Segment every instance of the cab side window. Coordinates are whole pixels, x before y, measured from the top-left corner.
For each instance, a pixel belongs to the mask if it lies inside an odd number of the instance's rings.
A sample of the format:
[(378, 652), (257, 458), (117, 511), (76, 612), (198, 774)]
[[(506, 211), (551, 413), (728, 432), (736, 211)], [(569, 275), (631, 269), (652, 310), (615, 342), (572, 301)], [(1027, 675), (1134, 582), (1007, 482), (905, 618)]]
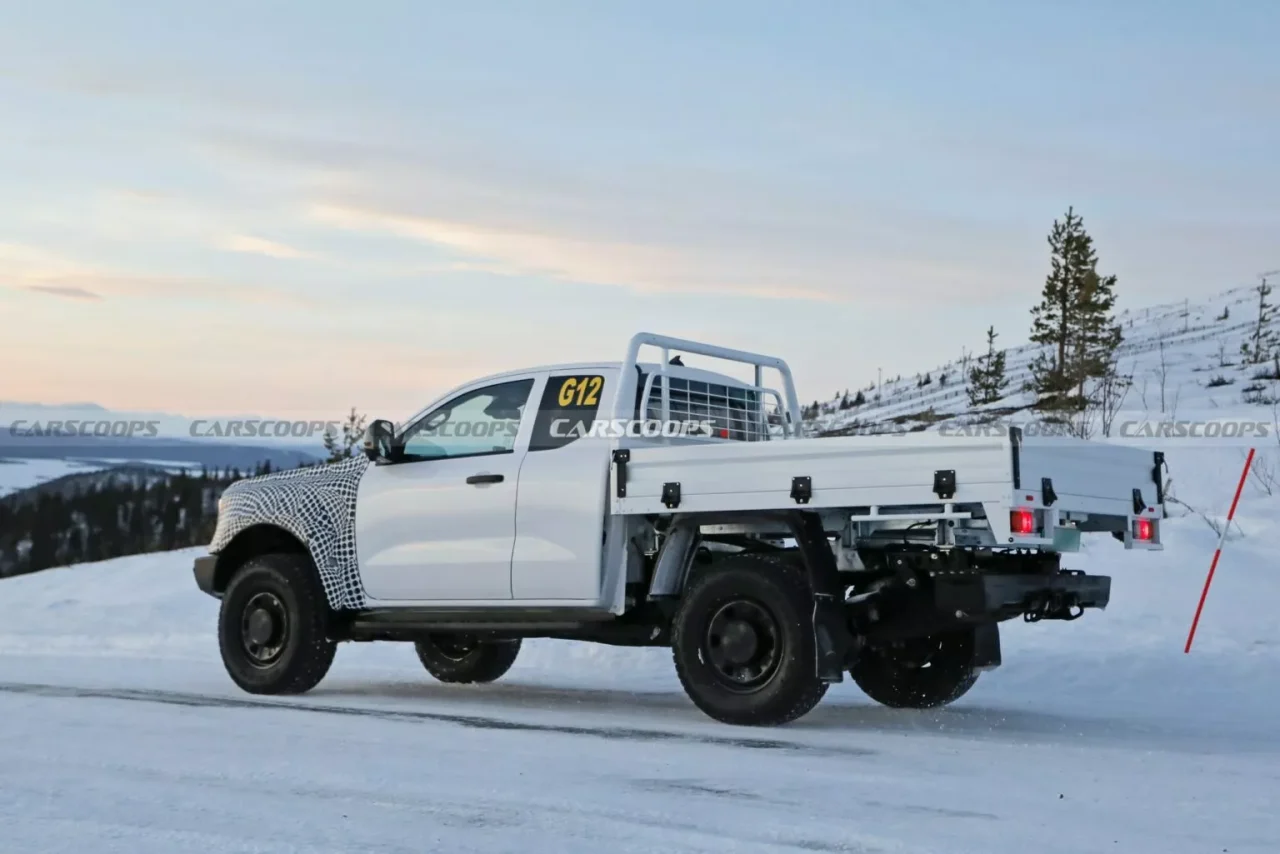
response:
[(487, 386), (464, 393), (436, 408), (405, 430), (402, 436), (405, 460), (410, 461), (509, 453), (513, 451), (522, 418), (534, 381), (530, 378)]
[(530, 451), (543, 451), (563, 447), (590, 434), (597, 417), (605, 386), (605, 377), (593, 374), (564, 374), (549, 376), (539, 406), (530, 441)]

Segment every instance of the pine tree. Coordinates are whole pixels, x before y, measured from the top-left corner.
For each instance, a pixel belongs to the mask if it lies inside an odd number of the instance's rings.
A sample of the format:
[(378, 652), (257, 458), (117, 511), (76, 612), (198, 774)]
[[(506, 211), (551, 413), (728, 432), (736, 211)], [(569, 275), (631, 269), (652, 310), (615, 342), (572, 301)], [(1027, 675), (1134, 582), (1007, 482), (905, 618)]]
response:
[(338, 435), (333, 431), (326, 429), (322, 436), (323, 448), (328, 462), (336, 462), (344, 459), (344, 455), (341, 450)]
[(1047, 239), (1051, 252), (1051, 270), (1042, 289), (1041, 302), (1032, 309), (1032, 341), (1046, 347), (1031, 365), (1032, 379), (1030, 386), (1040, 397), (1043, 409), (1082, 410), (1086, 403), (1086, 381), (1104, 376), (1121, 339), (1121, 328), (1113, 319), (1116, 276), (1100, 276), (1096, 269), (1097, 257), (1091, 236), (1084, 230), (1082, 218), (1069, 208), (1063, 221), (1056, 220)]
[(1276, 314), (1276, 307), (1267, 300), (1273, 290), (1264, 278), (1254, 290), (1258, 295), (1258, 309), (1255, 322), (1247, 340), (1242, 343), (1241, 350), (1245, 362), (1249, 364), (1261, 364), (1269, 360), (1277, 348), (1278, 344), (1272, 324)]
[(361, 442), (364, 436), (366, 416), (358, 415), (356, 409), (353, 407), (341, 427), (341, 435), (327, 429), (323, 435), (323, 446), (326, 453), (328, 462), (340, 462), (353, 456), (355, 446)]
[(1075, 307), (1078, 326), (1076, 332), (1074, 368), (1071, 372), (1075, 381), (1077, 399), (1083, 401), (1086, 397), (1085, 381), (1106, 376), (1113, 363), (1113, 356), (1122, 338), (1121, 327), (1113, 321), (1116, 276), (1101, 277), (1092, 266), (1084, 277)]
[(987, 353), (975, 360), (969, 372), (968, 397), (971, 406), (979, 406), (996, 402), (1003, 398), (1008, 381), (1005, 372), (1006, 355), (1004, 350), (996, 351), (995, 344), (996, 334), (993, 326), (988, 329), (987, 336), (988, 348)]

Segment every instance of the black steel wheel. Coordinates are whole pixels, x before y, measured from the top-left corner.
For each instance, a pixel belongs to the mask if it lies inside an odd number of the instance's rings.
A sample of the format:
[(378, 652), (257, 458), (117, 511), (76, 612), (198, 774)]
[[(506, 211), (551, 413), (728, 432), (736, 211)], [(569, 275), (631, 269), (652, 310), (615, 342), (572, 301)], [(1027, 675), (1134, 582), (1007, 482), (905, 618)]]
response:
[(285, 648), (289, 630), (289, 618), (287, 610), (278, 596), (268, 591), (254, 593), (243, 607), (241, 621), (241, 641), (250, 663), (257, 667), (269, 667), (279, 659)]
[(812, 593), (805, 572), (787, 557), (768, 554), (737, 554), (722, 559), (689, 582), (672, 624), (673, 656), (678, 676), (688, 696), (703, 713), (722, 722), (741, 725), (779, 725), (803, 716), (821, 700), (828, 686), (817, 678)]
[(484, 640), (464, 633), (438, 633), (415, 643), (415, 649), (422, 664), (436, 679), (448, 683), (488, 683), (496, 680), (505, 674), (515, 662), (521, 646), (521, 639)]
[(969, 627), (918, 638), (866, 647), (862, 649), (850, 670), (851, 677), (871, 699), (889, 707), (925, 709), (943, 706), (958, 699), (970, 690), (978, 679), (979, 671), (972, 666), (975, 644), (975, 631)]
[(703, 651), (715, 674), (729, 690), (749, 694), (764, 686), (777, 673), (781, 657), (781, 630), (773, 613), (759, 602), (747, 599), (733, 599), (721, 606), (709, 620), (704, 635)]
[(219, 644), (223, 662), (228, 674), (243, 690), (257, 694), (293, 694), (307, 692), (322, 680), (332, 663), (337, 646), (328, 636), (329, 607), (308, 556), (296, 554), (273, 554), (251, 558), (234, 575), (223, 597), (219, 617)]

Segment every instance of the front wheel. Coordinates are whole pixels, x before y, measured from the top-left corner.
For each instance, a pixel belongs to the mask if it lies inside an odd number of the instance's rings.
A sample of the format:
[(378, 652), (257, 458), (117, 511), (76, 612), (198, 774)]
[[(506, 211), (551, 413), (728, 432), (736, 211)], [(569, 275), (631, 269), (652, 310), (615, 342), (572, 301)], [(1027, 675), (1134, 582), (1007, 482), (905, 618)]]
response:
[(415, 649), (420, 660), (429, 673), (441, 682), (452, 683), (488, 683), (496, 680), (505, 674), (515, 662), (521, 647), (521, 639), (509, 639), (484, 641), (462, 634), (437, 634), (415, 643)]
[(235, 574), (223, 597), (219, 616), (219, 645), (224, 666), (234, 682), (245, 691), (256, 694), (299, 694), (314, 688), (329, 671), (337, 645), (327, 637), (328, 604), (308, 557), (295, 554), (270, 554), (251, 559)]
[(673, 622), (672, 646), (676, 670), (685, 691), (697, 707), (712, 718), (725, 723), (743, 725), (776, 725), (793, 721), (810, 711), (823, 698), (828, 686), (817, 678), (812, 593), (804, 571), (788, 560), (770, 555), (741, 554), (727, 559), (689, 583)]
[(975, 642), (974, 629), (960, 629), (894, 643), (865, 647), (849, 672), (857, 685), (872, 699), (888, 707), (924, 709), (943, 706), (963, 696), (976, 682), (980, 672), (972, 665)]

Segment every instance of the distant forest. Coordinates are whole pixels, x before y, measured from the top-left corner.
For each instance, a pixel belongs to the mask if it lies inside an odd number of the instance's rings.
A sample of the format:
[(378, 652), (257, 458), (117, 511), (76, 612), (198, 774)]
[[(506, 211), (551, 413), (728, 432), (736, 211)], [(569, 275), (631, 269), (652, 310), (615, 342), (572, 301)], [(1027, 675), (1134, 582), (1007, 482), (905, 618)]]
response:
[(228, 485), (242, 478), (271, 472), (269, 461), (248, 472), (232, 469), (173, 474), (157, 468), (131, 466), (64, 478), (0, 498), (0, 577), (26, 573), (56, 566), (208, 544), (213, 537), (219, 498)]

